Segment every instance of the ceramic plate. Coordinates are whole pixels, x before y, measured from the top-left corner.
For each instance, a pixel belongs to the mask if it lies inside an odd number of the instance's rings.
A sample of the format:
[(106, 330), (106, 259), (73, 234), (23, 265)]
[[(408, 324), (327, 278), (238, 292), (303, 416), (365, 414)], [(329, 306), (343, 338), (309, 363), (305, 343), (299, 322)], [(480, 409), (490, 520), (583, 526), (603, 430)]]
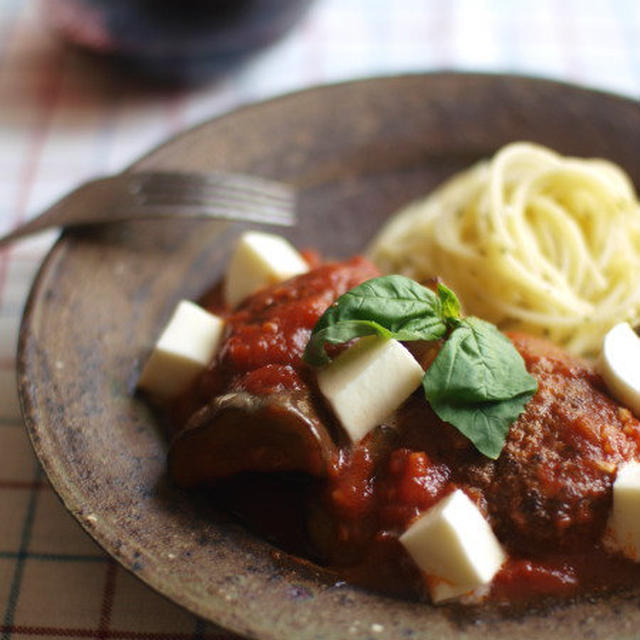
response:
[[(279, 551), (221, 512), (202, 495), (179, 491), (166, 480), (165, 466), (166, 442), (147, 406), (132, 393), (146, 353), (179, 298), (195, 298), (222, 274), (231, 242), (242, 226), (208, 222), (139, 222), (64, 235), (46, 258), (32, 291), (23, 322), (19, 351), (19, 384), (25, 421), (39, 459), (68, 510), (107, 552), (154, 589), (195, 613), (236, 632), (260, 639), (397, 638), (583, 638), (640, 637), (640, 596), (630, 593), (565, 604), (549, 612), (530, 611), (516, 617), (489, 609), (469, 613), (387, 598), (336, 582), (315, 566)], [(637, 184), (640, 178), (640, 106), (630, 100), (546, 81), (500, 76), (440, 74), (382, 78), (313, 89), (238, 110), (178, 136), (136, 163), (138, 168), (217, 169), (246, 172), (291, 182), (300, 189), (300, 224), (285, 234), (299, 246), (316, 246), (328, 256), (344, 256), (363, 249), (387, 216), (409, 200), (429, 191), (446, 177), (514, 140), (533, 140), (570, 154), (606, 157), (625, 166)]]

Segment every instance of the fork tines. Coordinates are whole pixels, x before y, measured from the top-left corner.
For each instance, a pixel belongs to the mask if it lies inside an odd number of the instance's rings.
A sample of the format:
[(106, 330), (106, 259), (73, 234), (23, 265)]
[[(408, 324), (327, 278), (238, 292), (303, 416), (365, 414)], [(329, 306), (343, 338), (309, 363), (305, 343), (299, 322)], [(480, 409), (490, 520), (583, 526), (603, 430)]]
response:
[(194, 208), (200, 215), (259, 222), (292, 225), (295, 221), (295, 195), (292, 188), (282, 183), (258, 177), (218, 172), (204, 174), (154, 171), (147, 173), (129, 173), (128, 192), (134, 199), (136, 205), (168, 210), (175, 214), (180, 209), (189, 209), (189, 215), (194, 215)]

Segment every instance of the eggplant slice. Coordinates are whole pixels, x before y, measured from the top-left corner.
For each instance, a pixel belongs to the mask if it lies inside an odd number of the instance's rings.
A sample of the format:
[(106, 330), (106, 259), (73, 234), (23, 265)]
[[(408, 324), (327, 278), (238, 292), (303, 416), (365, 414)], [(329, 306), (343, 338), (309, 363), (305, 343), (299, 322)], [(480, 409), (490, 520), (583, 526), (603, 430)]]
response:
[(177, 485), (186, 488), (212, 483), (221, 478), (248, 471), (266, 472), (297, 471), (305, 472), (317, 477), (326, 476), (329, 463), (338, 450), (327, 429), (315, 411), (309, 394), (304, 391), (285, 391), (263, 396), (242, 392), (230, 393), (219, 396), (192, 416), (185, 428), (177, 434), (171, 444), (168, 457), (169, 473)]

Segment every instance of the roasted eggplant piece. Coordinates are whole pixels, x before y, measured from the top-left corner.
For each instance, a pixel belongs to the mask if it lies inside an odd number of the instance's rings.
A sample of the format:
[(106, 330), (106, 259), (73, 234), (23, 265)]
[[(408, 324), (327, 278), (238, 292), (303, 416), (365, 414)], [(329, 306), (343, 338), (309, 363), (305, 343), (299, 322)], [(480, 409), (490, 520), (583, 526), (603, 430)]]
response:
[(182, 431), (178, 433), (171, 444), (169, 455), (169, 472), (174, 481), (183, 488), (209, 484), (219, 479), (245, 471), (270, 472), (293, 471), (305, 472), (317, 477), (325, 477), (329, 462), (336, 452), (336, 447), (328, 431), (316, 413), (308, 393), (303, 391), (284, 391), (262, 396), (242, 391), (219, 396), (193, 416)]

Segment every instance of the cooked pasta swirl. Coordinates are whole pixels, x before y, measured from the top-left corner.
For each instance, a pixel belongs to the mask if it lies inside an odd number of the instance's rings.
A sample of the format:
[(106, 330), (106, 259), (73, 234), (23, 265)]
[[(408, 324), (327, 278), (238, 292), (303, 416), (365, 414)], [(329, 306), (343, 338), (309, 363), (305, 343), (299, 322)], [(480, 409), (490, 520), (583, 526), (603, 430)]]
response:
[(453, 177), (425, 199), (409, 205), (390, 220), (378, 235), (368, 252), (382, 271), (400, 273), (419, 280), (439, 275), (460, 297), (467, 313), (475, 314), (506, 329), (516, 329), (546, 336), (576, 354), (590, 356), (598, 353), (603, 334), (616, 323), (626, 319), (636, 326), (640, 323), (640, 206), (629, 176), (618, 166), (605, 160), (564, 157), (542, 146), (522, 142), (505, 146), (495, 156)]

